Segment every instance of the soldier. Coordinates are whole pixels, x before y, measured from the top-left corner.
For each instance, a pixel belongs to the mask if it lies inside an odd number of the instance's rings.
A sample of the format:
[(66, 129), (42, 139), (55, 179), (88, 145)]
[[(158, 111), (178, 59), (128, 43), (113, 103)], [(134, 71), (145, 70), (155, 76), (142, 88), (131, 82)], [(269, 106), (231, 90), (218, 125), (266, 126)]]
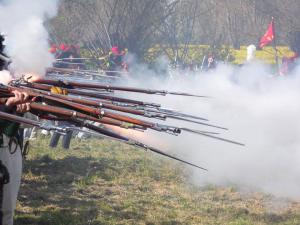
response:
[(119, 47), (115, 46), (113, 47), (112, 47), (110, 52), (109, 54), (107, 67), (108, 67), (109, 72), (106, 73), (109, 75), (114, 75), (119, 71), (128, 71), (128, 66), (124, 59), (126, 52), (125, 50), (120, 51)]
[[(12, 225), (14, 212), (16, 205), (17, 197), (20, 185), (22, 169), (22, 140), (19, 128), (19, 124), (3, 120), (0, 120), (0, 225)], [(22, 114), (29, 111), (30, 107), (29, 103), (26, 103), (28, 99), (28, 94), (16, 91), (14, 93), (15, 97), (5, 98), (0, 98), (0, 111), (7, 112), (13, 114)], [(8, 61), (11, 60), (6, 60), (7, 56), (3, 53), (4, 49), (4, 37), (0, 34), (0, 43), (1, 49), (0, 55), (6, 58), (0, 57), (0, 84), (1, 82), (1, 76), (4, 73), (8, 73), (7, 69)]]
[(300, 50), (300, 31), (299, 31), (292, 33), (290, 40), (290, 48), (294, 53), (292, 56), (288, 57), (283, 57), (282, 60), (282, 64), (279, 72), (281, 76), (282, 75), (287, 75), (293, 72), (299, 60)]
[(209, 71), (215, 69), (216, 69), (217, 65), (217, 62), (215, 57), (213, 53), (209, 53), (208, 56), (204, 56), (201, 68), (202, 71)]
[[(71, 45), (61, 44), (58, 50), (56, 47), (55, 56), (56, 58), (60, 60), (54, 64), (55, 67), (60, 68), (79, 69), (85, 69), (85, 67), (84, 63), (80, 57), (79, 47), (74, 45)], [(49, 52), (54, 51), (54, 50), (52, 47)]]
[(11, 62), (10, 58), (4, 53), (4, 49), (5, 47), (4, 43), (5, 39), (3, 34), (0, 34), (0, 70), (5, 70), (9, 67), (8, 66)]

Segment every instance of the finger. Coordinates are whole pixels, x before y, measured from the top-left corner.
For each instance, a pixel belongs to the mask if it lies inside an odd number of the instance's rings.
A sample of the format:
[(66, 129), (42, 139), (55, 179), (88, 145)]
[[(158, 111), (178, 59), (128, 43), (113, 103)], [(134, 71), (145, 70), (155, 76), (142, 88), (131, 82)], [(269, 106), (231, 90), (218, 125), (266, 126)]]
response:
[(29, 98), (29, 94), (27, 92), (23, 92), (24, 97), (24, 101), (27, 101)]
[(15, 90), (11, 92), (16, 96), (16, 95), (18, 92), (19, 91)]
[(23, 104), (21, 105), (22, 113), (26, 112), (27, 107), (26, 104)]
[(17, 108), (17, 112), (19, 113), (23, 113), (27, 112), (27, 104), (19, 104)]
[(20, 113), (23, 113), (24, 112), (25, 108), (24, 104), (20, 104)]
[(6, 105), (10, 107), (15, 105), (19, 103), (20, 102), (19, 100), (20, 98), (19, 94), (21, 94), (16, 90), (12, 91), (12, 92), (14, 95), (14, 97), (11, 97), (7, 99), (6, 104)]
[(19, 92), (19, 97), (20, 97), (19, 101), (22, 103), (24, 103), (25, 99), (24, 101), (25, 97), (25, 96), (24, 92)]
[(15, 98), (14, 101), (15, 99), (15, 104), (17, 104), (21, 103), (21, 93), (19, 91), (15, 91), (14, 94), (15, 94)]
[(26, 112), (29, 112), (31, 108), (30, 105), (30, 103), (26, 103), (25, 106), (26, 104)]
[(21, 113), (21, 105), (16, 105), (16, 111), (17, 113)]

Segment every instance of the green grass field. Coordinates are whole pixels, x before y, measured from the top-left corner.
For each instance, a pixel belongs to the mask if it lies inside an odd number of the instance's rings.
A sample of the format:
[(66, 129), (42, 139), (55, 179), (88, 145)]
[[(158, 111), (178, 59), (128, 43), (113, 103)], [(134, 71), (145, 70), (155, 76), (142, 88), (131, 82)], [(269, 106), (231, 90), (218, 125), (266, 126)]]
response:
[(276, 198), (262, 193), (247, 193), (239, 191), (237, 187), (218, 187), (211, 185), (203, 187), (197, 187), (189, 182), (188, 169), (183, 166), (172, 161), (128, 146), (107, 140), (98, 140), (92, 139), (80, 141), (76, 140), (73, 141), (71, 150), (67, 151), (60, 149), (49, 149), (47, 145), (50, 139), (40, 137), (31, 144), (31, 150), (25, 165), (23, 179), (15, 219), (15, 225), (77, 225), (124, 224), (145, 224), (150, 225), (154, 224), (169, 225), (189, 224), (252, 225), (275, 224), (296, 225), (300, 224), (300, 202), (294, 202)]
[[(238, 50), (232, 48), (227, 46), (223, 46), (223, 50), (221, 52), (222, 58), (228, 60), (227, 57), (228, 53), (232, 58), (232, 63), (237, 64), (241, 64), (246, 61), (247, 51), (247, 46), (243, 46)], [(189, 63), (195, 62), (200, 63), (202, 62), (203, 56), (208, 53), (204, 53), (209, 49), (209, 45), (189, 45), (187, 53), (185, 60)], [(256, 51), (256, 59), (260, 60), (269, 64), (275, 64), (275, 51), (273, 47), (268, 46)], [(168, 49), (163, 52), (160, 50), (164, 48), (157, 46), (156, 47), (149, 49), (148, 56), (147, 55), (148, 61), (155, 59), (159, 55), (163, 54), (164, 55), (168, 55), (169, 59), (174, 59), (175, 57), (171, 49)], [(286, 46), (278, 46), (278, 57), (280, 62), (282, 57), (292, 56), (293, 52)], [(184, 50), (183, 46), (179, 51), (180, 56)]]
[[(261, 50), (256, 51), (256, 58), (270, 64), (275, 64), (275, 52), (274, 48), (270, 47), (266, 47)], [(247, 54), (247, 46), (243, 46), (240, 50), (232, 50), (235, 58), (234, 63), (239, 64), (243, 63), (245, 61)], [(278, 46), (278, 57), (281, 58), (285, 56), (292, 56), (293, 54), (293, 52), (286, 46)]]

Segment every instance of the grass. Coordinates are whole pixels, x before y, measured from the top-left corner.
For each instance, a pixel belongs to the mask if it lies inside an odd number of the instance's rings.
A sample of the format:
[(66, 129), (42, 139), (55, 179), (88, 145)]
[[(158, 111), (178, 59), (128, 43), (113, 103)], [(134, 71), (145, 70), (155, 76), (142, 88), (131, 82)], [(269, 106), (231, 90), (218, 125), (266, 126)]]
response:
[[(270, 64), (275, 64), (275, 51), (273, 47), (267, 46), (269, 47), (265, 47), (261, 50), (256, 51), (256, 58)], [(238, 64), (244, 63), (247, 55), (247, 46), (242, 46), (240, 50), (231, 50), (233, 51), (233, 55), (235, 59), (233, 63)], [(278, 54), (279, 60), (283, 57), (292, 56), (293, 54), (293, 52), (286, 46), (279, 46), (277, 47), (278, 51)]]
[[(25, 164), (23, 179), (15, 219), (15, 225), (31, 225), (35, 224), (44, 225), (72, 225), (129, 224), (145, 224), (150, 225), (155, 224), (168, 225), (191, 224), (249, 225), (278, 224), (292, 225), (300, 224), (300, 203), (278, 199), (274, 197), (260, 193), (242, 193), (235, 187), (218, 187), (211, 185), (203, 187), (198, 187), (188, 182), (188, 170), (180, 164), (138, 149), (107, 140), (98, 140), (92, 139), (80, 141), (74, 139), (70, 151), (48, 148), (49, 139), (40, 137), (32, 143), (30, 153)], [(269, 205), (274, 201), (285, 202), (284, 207), (274, 209)]]
[[(201, 64), (203, 59), (203, 55), (207, 54), (208, 45), (189, 45), (187, 55), (185, 59), (188, 63), (196, 62)], [(232, 57), (233, 61), (231, 62), (234, 64), (242, 64), (246, 61), (247, 53), (247, 46), (241, 46), (241, 48), (237, 50), (227, 46), (223, 46), (223, 58), (227, 60), (228, 52)], [(256, 57), (257, 59), (269, 64), (275, 64), (275, 49), (271, 46), (267, 46), (260, 50), (256, 50)], [(157, 58), (158, 55), (163, 54), (167, 54), (170, 59), (174, 59), (175, 57), (171, 49), (167, 49), (165, 52), (161, 52), (161, 48), (157, 45), (156, 47), (149, 49), (147, 57), (146, 57), (149, 62)], [(277, 46), (278, 51), (279, 63), (282, 57), (292, 56), (293, 52), (289, 48), (288, 46)], [(183, 49), (184, 51), (183, 45), (179, 50), (179, 55), (182, 55)]]

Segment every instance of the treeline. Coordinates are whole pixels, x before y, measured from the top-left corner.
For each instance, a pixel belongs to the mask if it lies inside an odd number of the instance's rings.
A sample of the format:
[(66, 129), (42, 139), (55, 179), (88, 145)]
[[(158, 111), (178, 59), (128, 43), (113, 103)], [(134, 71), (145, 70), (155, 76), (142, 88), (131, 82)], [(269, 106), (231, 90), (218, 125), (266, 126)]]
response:
[(300, 29), (300, 21), (298, 15), (300, 8), (300, 0), (294, 0), (181, 0), (61, 0), (58, 16), (50, 21), (48, 26), (52, 42), (56, 43), (67, 42), (78, 43), (93, 51), (100, 49), (107, 51), (113, 45), (123, 46), (142, 58), (149, 48), (159, 45), (162, 50), (171, 49), (176, 56), (180, 58), (190, 50), (187, 46), (193, 44), (201, 44), (213, 46), (228, 45), (238, 48), (242, 45), (256, 44), (265, 31), (273, 16), (276, 23), (277, 43), (288, 45), (291, 32)]

